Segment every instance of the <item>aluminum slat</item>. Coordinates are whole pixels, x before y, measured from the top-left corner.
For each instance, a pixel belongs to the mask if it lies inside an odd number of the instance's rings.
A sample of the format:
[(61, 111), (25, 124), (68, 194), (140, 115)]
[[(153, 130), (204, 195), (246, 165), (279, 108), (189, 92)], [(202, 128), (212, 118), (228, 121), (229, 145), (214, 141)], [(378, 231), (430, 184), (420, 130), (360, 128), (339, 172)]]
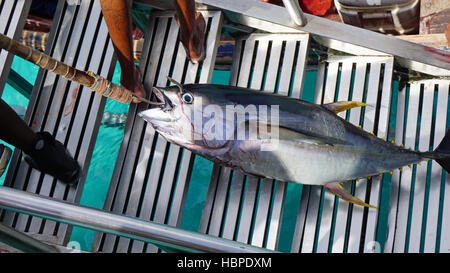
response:
[[(76, 154), (78, 144), (85, 138), (93, 134), (92, 122), (97, 118), (98, 113), (95, 111), (90, 113), (88, 106), (92, 95), (90, 90), (82, 87), (78, 84), (67, 81), (65, 88), (68, 90), (67, 99), (59, 106), (64, 109), (62, 117), (58, 117), (60, 109), (50, 109), (45, 126), (45, 130), (52, 132), (57, 131), (56, 139), (63, 143), (67, 142), (66, 147), (72, 155)], [(81, 44), (81, 49), (89, 49), (93, 47), (93, 54), (101, 55), (104, 46), (94, 46), (96, 42), (107, 42), (107, 28), (103, 20), (99, 27), (98, 36), (94, 38), (95, 27), (87, 30), (85, 38)], [(54, 178), (46, 175), (41, 183), (40, 195), (50, 196), (55, 199), (63, 200), (67, 186), (61, 183), (55, 183), (53, 193), (51, 193)], [(95, 58), (88, 60), (88, 54), (77, 59), (76, 69), (84, 69), (88, 64), (89, 70), (98, 72), (101, 60)], [(88, 23), (91, 26), (96, 25), (101, 15), (100, 6), (94, 4)], [(31, 223), (29, 232), (38, 232), (41, 225), (41, 218), (33, 217)], [(44, 234), (52, 234), (56, 226), (56, 222), (51, 221), (47, 221), (44, 227)], [(84, 163), (88, 158), (81, 156), (80, 151), (76, 159)], [(88, 128), (81, 128), (85, 120), (91, 121)], [(105, 57), (112, 63), (113, 53), (110, 49), (109, 55)], [(70, 126), (73, 118), (73, 125), (69, 137), (66, 132)], [(79, 102), (76, 112), (72, 112), (77, 99)], [(81, 149), (94, 149), (87, 143)], [(107, 75), (109, 71), (109, 66), (106, 66), (103, 75)], [(69, 187), (70, 195), (74, 195), (74, 188)], [(52, 98), (52, 105), (58, 105), (57, 100)], [(100, 105), (96, 104), (90, 109), (98, 109)], [(63, 90), (57, 86), (57, 90)], [(87, 151), (82, 153), (86, 155)], [(63, 93), (57, 93), (58, 95)]]
[[(359, 252), (359, 243), (361, 235), (362, 230), (362, 220), (364, 208), (356, 205), (352, 205), (352, 212), (350, 222), (349, 235), (347, 248), (347, 252)], [(362, 102), (363, 100), (365, 90), (367, 71), (367, 62), (361, 61), (356, 62), (355, 78), (351, 100), (354, 101), (358, 101)], [(365, 200), (365, 192), (367, 181), (367, 179), (363, 178), (358, 181), (352, 182), (354, 185), (354, 191), (353, 195), (361, 200)], [(356, 125), (360, 124), (362, 107), (357, 107), (350, 110), (349, 120), (352, 124)]]
[[(415, 164), (413, 169), (405, 168), (401, 171), (394, 171), (391, 190), (391, 201), (388, 222), (388, 237), (384, 252), (449, 252), (448, 236), (444, 226), (448, 223), (448, 213), (445, 205), (448, 200), (445, 195), (447, 191), (445, 181), (441, 182), (443, 170), (436, 161), (432, 161), (427, 163)], [(406, 87), (399, 93), (396, 132), (396, 141), (401, 141), (404, 137), (406, 146), (422, 151), (430, 151), (438, 146), (445, 134), (446, 130), (449, 84), (449, 80), (424, 80), (409, 83), (409, 99), (406, 95)], [(408, 100), (408, 112), (405, 114), (405, 104)], [(403, 128), (406, 115), (406, 129)], [(443, 226), (439, 234), (439, 225)], [(440, 222), (440, 215), (442, 215), (442, 222)], [(441, 195), (445, 197), (441, 200)], [(442, 194), (441, 189), (445, 190)]]
[[(340, 219), (335, 222), (333, 239), (331, 252), (343, 253), (345, 248), (345, 239), (347, 226), (347, 222), (349, 203), (339, 198), (337, 200), (338, 211), (337, 209), (336, 214), (336, 219)], [(349, 101), (351, 82), (352, 81), (353, 61), (342, 62), (340, 82), (338, 90), (338, 101)], [(347, 111), (338, 113), (339, 117), (345, 118), (347, 115)], [(344, 183), (343, 186), (347, 191), (351, 190), (349, 189), (350, 183)]]
[[(376, 135), (381, 138), (388, 140), (389, 118), (391, 106), (392, 91), (393, 57), (389, 57), (385, 60), (381, 91), (381, 98), (379, 102), (378, 125)], [(369, 244), (376, 241), (379, 213), (381, 212), (377, 211), (369, 210), (366, 222), (366, 235), (364, 239), (365, 244), (364, 251), (367, 252), (372, 252), (378, 249), (371, 249)], [(380, 207), (381, 197), (382, 176), (372, 178), (372, 181), (370, 191), (370, 202), (374, 205)]]
[[(180, 224), (194, 157), (189, 151), (169, 143), (141, 118), (137, 117), (137, 113), (146, 109), (138, 105), (130, 107), (126, 128), (114, 172), (117, 176), (112, 180), (105, 204), (104, 209), (126, 214), (143, 219), (176, 226)], [(171, 11), (164, 12), (152, 12), (143, 51), (144, 57), (141, 61), (141, 68), (145, 68), (144, 79), (144, 84), (149, 91), (151, 86), (164, 86), (168, 84), (167, 75), (182, 83), (193, 83), (198, 78), (201, 83), (210, 81), (217, 49), (222, 20), (222, 14), (218, 11), (202, 11), (208, 27), (206, 39), (207, 49), (205, 60), (199, 64), (190, 63), (186, 57), (186, 53), (179, 39), (179, 29)], [(101, 233), (97, 233), (92, 248), (95, 251), (114, 252), (155, 252), (160, 251), (155, 246), (121, 237)]]
[[(397, 213), (399, 205), (398, 199), (400, 182), (400, 170), (393, 170), (391, 181), (390, 199), (388, 220), (387, 227), (387, 237), (384, 252), (393, 252), (394, 247), (395, 233), (396, 229)], [(401, 90), (399, 90), (398, 97), (396, 118), (395, 137), (395, 144), (400, 145), (403, 141), (403, 129), (405, 116), (406, 98), (406, 86)]]
[[(396, 229), (396, 233), (393, 252), (405, 252), (406, 248), (407, 239), (408, 213), (405, 213), (409, 210), (410, 204), (410, 198), (412, 182), (413, 170), (412, 168), (405, 168), (401, 173), (399, 193), (398, 210), (399, 212), (397, 218)], [(404, 139), (404, 145), (406, 148), (415, 146), (419, 105), (420, 91), (420, 84), (414, 83), (410, 85), (408, 109), (406, 120), (406, 126)]]
[[(82, 167), (82, 179), (76, 187), (69, 187), (58, 182), (52, 177), (41, 173), (31, 168), (21, 160), (20, 153), (15, 154), (7, 185), (48, 196), (73, 202), (79, 202), (90, 160), (106, 100), (79, 86), (45, 71), (39, 71), (25, 119), (34, 131), (47, 130), (54, 134), (56, 139), (65, 144), (71, 154), (78, 160)], [(114, 62), (112, 45), (109, 41), (106, 27), (101, 17), (101, 9), (99, 3), (86, 0), (77, 5), (67, 5), (62, 0), (58, 5), (48, 42), (47, 53), (53, 57), (82, 70), (87, 69), (111, 78)], [(71, 226), (24, 215), (12, 215), (5, 213), (4, 220), (10, 224), (16, 222), (14, 227), (19, 230), (54, 235), (58, 244), (66, 244), (70, 236)], [(93, 58), (92, 55), (105, 57), (103, 59)], [(14, 178), (13, 172), (18, 174)]]
[[(338, 114), (343, 118), (347, 117), (355, 125), (363, 124), (363, 129), (370, 132), (375, 129), (375, 123), (378, 117), (377, 130), (377, 136), (386, 138), (387, 132), (391, 93), (392, 68), (393, 58), (388, 56), (372, 57), (366, 57), (334, 56), (327, 59), (328, 66), (324, 63), (319, 64), (316, 86), (315, 103), (329, 103), (335, 101), (364, 101), (374, 107), (356, 108)], [(351, 205), (346, 201), (339, 198), (335, 198), (333, 194), (319, 186), (303, 186), (309, 193), (303, 192), (296, 225), (303, 228), (296, 227), (292, 248), (292, 252), (359, 252), (361, 247), (376, 240), (378, 212), (365, 209), (361, 206)], [(380, 198), (380, 187), (381, 177), (374, 177), (368, 185), (367, 179), (362, 179), (355, 183), (356, 196), (362, 200), (366, 200), (366, 191), (370, 190), (370, 198), (369, 202), (378, 205)], [(352, 192), (352, 183), (341, 181), (344, 188), (348, 191)]]
[[(330, 243), (330, 239), (332, 228), (333, 212), (334, 208), (335, 200), (334, 196), (328, 192), (324, 191), (325, 194), (323, 200), (316, 200), (321, 203), (322, 209), (320, 226), (318, 226), (318, 230), (317, 239), (316, 252), (323, 253), (327, 253)], [(335, 102), (336, 90), (338, 78), (340, 62), (333, 62), (328, 64), (326, 83), (324, 93), (322, 100), (323, 104)]]
[[(232, 239), (274, 249), (277, 247), (286, 188), (286, 184), (282, 182), (276, 182), (270, 179), (260, 179), (250, 176), (246, 177), (239, 171), (233, 172), (232, 184), (228, 186), (228, 182), (217, 177), (217, 169), (227, 169), (214, 165), (215, 175), (212, 179), (208, 192), (200, 227), (200, 231)], [(305, 67), (308, 39), (308, 35), (275, 34), (271, 35), (261, 34), (253, 34), (237, 40), (233, 60), (230, 81), (231, 85), (261, 89), (265, 92), (277, 92), (282, 95), (288, 95), (291, 91), (298, 99), (301, 95), (301, 87)], [(227, 191), (219, 191), (228, 195), (227, 206), (219, 205), (224, 203), (223, 197), (219, 197), (218, 189), (222, 183), (227, 184)], [(223, 234), (217, 233), (217, 229), (220, 224)], [(212, 224), (219, 219), (223, 219), (220, 223)], [(215, 230), (208, 230), (212, 225)], [(217, 208), (226, 210), (218, 212)]]
[[(292, 245), (291, 252), (313, 252), (317, 219), (319, 210), (319, 205), (322, 188), (319, 186), (303, 185), (302, 196), (300, 200), (300, 206), (297, 215), (296, 226)], [(317, 79), (315, 89), (315, 93), (314, 102), (317, 104), (321, 104), (323, 100), (326, 69), (326, 63), (319, 63), (317, 71)]]
[[(437, 249), (437, 244), (438, 240), (437, 236), (438, 230), (439, 211), (441, 188), (441, 179), (443, 170), (436, 161), (432, 161), (430, 179), (430, 184), (427, 216), (424, 247), (424, 252), (428, 253), (441, 252), (445, 252), (445, 244), (441, 244), (442, 249)], [(438, 144), (443, 138), (446, 132), (447, 112), (448, 103), (449, 83), (444, 81), (444, 82), (438, 84), (438, 89), (436, 111), (436, 119), (434, 131), (433, 148), (436, 148)], [(444, 237), (448, 236), (445, 231)], [(444, 225), (443, 221), (440, 225)]]
[[(4, 34), (14, 40), (19, 40), (23, 28), (25, 24), (27, 15), (31, 5), (31, 1), (23, 0), (4, 0), (0, 1), (0, 5), (2, 5), (2, 9), (0, 11), (0, 33)], [(7, 81), (14, 55), (9, 53), (5, 50), (0, 50), (0, 98), (2, 94)]]
[[(412, 212), (410, 222), (410, 235), (408, 252), (413, 253), (419, 253), (421, 245), (422, 224), (424, 209), (427, 174), (427, 162), (423, 162), (422, 164), (416, 166), (416, 172), (414, 184), (413, 203)], [(430, 146), (430, 140), (432, 121), (433, 104), (434, 94), (434, 85), (430, 82), (425, 84), (423, 92), (423, 97), (420, 127), (418, 149), (420, 151), (428, 151)]]
[[(377, 107), (377, 100), (378, 96), (381, 67), (381, 63), (374, 61), (370, 63), (370, 72), (369, 72), (366, 95), (366, 103), (372, 106), (364, 107), (363, 126), (363, 130), (369, 132), (373, 132), (375, 123), (375, 111)], [(349, 241), (348, 252), (359, 252), (360, 250), (362, 231), (363, 227), (364, 209), (359, 206), (353, 206), (351, 222), (351, 229), (349, 236)], [(362, 200), (365, 200), (368, 179), (363, 179), (358, 182), (356, 182), (355, 195)], [(378, 183), (380, 177), (375, 177), (371, 179), (371, 183)], [(377, 214), (377, 210), (373, 209), (368, 209), (368, 214)], [(360, 193), (358, 193), (358, 189), (362, 189)], [(356, 227), (354, 232), (351, 231)], [(379, 205), (376, 202), (375, 205)]]

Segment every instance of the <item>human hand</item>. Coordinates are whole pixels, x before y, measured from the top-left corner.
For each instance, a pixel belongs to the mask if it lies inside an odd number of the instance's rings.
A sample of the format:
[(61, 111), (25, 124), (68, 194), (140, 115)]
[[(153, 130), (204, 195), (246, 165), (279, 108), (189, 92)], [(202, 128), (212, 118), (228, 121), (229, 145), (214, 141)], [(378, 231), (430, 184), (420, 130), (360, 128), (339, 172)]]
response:
[[(132, 70), (130, 74), (129, 71), (123, 71), (121, 77), (121, 84), (126, 88), (136, 95), (145, 98), (146, 96), (146, 92), (143, 85), (143, 79), (142, 74), (139, 67), (135, 65), (134, 65)], [(135, 103), (139, 103), (140, 101), (138, 98), (134, 97), (132, 102)]]

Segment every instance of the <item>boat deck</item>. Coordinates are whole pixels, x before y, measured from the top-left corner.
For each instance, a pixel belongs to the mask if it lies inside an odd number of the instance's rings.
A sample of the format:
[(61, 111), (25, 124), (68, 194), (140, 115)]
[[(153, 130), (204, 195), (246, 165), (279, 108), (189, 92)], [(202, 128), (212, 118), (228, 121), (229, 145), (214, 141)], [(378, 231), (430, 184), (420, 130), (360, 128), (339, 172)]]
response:
[[(378, 209), (363, 208), (339, 199), (322, 187), (299, 185), (248, 176), (229, 168), (213, 165), (198, 232), (188, 232), (179, 228), (186, 201), (195, 155), (179, 146), (167, 142), (136, 115), (148, 106), (141, 103), (130, 107), (118, 156), (113, 159), (115, 166), (103, 210), (96, 210), (79, 204), (104, 109), (106, 99), (77, 84), (40, 69), (24, 120), (35, 130), (48, 130), (64, 143), (82, 166), (84, 177), (77, 187), (68, 187), (49, 176), (32, 169), (22, 159), (20, 150), (14, 152), (4, 186), (0, 187), (1, 223), (25, 234), (45, 236), (53, 244), (67, 246), (74, 225), (86, 227), (97, 231), (91, 252), (224, 251), (278, 251), (284, 213), (296, 218), (290, 252), (450, 252), (450, 235), (444, 228), (450, 220), (450, 195), (448, 176), (436, 162), (429, 162), (378, 176), (344, 183), (344, 187), (365, 202), (376, 205)], [(447, 53), (388, 36), (306, 14), (307, 23), (303, 28), (293, 24), (286, 9), (252, 0), (202, 0), (202, 11), (207, 21), (207, 58), (197, 66), (189, 62), (178, 38), (178, 27), (173, 17), (171, 1), (139, 1), (151, 7), (140, 63), (146, 88), (169, 85), (167, 75), (182, 83), (211, 83), (221, 33), (226, 29), (238, 30), (231, 67), (230, 85), (247, 87), (302, 99), (304, 81), (315, 81), (314, 102), (319, 104), (345, 100), (363, 101), (375, 107), (357, 108), (339, 114), (350, 122), (388, 141), (423, 151), (432, 151), (441, 140), (449, 126), (448, 110), (450, 65)], [(91, 70), (111, 80), (116, 60), (98, 0), (83, 0), (78, 2), (59, 1), (49, 35), (45, 53), (81, 70)], [(29, 7), (28, 0), (3, 0), (0, 5), (0, 21), (0, 31), (15, 39), (19, 38)], [(1, 50), (0, 91), (6, 84), (13, 56)], [(299, 195), (294, 202), (286, 200), (293, 194)], [(427, 77), (412, 80), (418, 73)], [(24, 202), (13, 202), (16, 197)]]

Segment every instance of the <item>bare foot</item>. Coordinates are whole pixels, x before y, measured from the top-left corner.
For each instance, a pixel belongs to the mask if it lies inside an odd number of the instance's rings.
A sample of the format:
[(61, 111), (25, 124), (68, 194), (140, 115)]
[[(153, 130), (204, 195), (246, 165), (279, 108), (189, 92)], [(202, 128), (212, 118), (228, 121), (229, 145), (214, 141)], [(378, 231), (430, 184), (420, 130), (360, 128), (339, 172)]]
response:
[(197, 63), (201, 61), (205, 58), (205, 46), (204, 48), (205, 40), (205, 32), (206, 24), (202, 14), (200, 12), (196, 12), (195, 19), (194, 29), (189, 42), (189, 46), (190, 58), (193, 63)]
[[(134, 64), (134, 68), (132, 74), (123, 71), (121, 77), (121, 84), (126, 88), (131, 91), (138, 96), (146, 98), (146, 92), (143, 85), (142, 74), (139, 67), (135, 65)], [(133, 100), (134, 103), (139, 103), (140, 101), (138, 98), (134, 97)]]
[(189, 59), (192, 63), (198, 63), (205, 58), (205, 31), (206, 25), (205, 20), (201, 12), (195, 12), (195, 19), (193, 29), (191, 33), (185, 33), (188, 31), (182, 27), (179, 19), (177, 14), (175, 14), (175, 18), (180, 28), (183, 33), (181, 33), (181, 41), (185, 50), (186, 50), (186, 54)]

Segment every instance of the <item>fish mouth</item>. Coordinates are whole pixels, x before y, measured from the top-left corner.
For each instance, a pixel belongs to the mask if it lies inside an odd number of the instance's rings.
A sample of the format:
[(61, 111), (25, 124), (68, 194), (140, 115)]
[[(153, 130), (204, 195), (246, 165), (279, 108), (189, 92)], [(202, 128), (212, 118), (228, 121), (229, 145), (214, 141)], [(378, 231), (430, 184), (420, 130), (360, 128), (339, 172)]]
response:
[(153, 93), (159, 102), (163, 103), (163, 104), (159, 106), (163, 111), (169, 111), (173, 109), (173, 105), (171, 101), (165, 94), (162, 90), (156, 87), (153, 87), (152, 90)]

